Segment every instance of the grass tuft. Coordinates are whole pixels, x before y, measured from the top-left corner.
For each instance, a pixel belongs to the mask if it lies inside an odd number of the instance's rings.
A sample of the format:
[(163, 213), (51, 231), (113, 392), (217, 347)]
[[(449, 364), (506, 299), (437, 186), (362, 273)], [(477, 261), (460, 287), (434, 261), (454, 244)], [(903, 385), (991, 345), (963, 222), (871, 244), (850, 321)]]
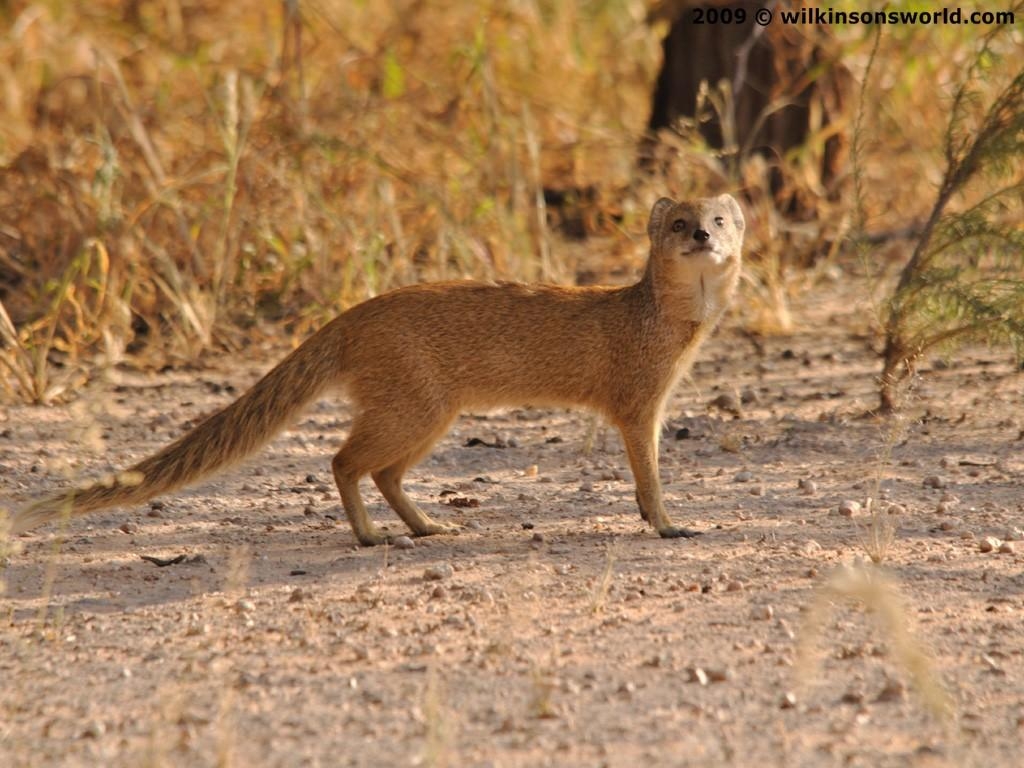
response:
[(817, 675), (817, 665), (813, 662), (814, 648), (824, 634), (824, 626), (830, 613), (830, 606), (834, 601), (853, 602), (860, 605), (876, 617), (880, 630), (891, 647), (897, 662), (909, 676), (925, 708), (934, 716), (941, 720), (949, 720), (955, 715), (955, 707), (949, 694), (939, 679), (934, 662), (924, 645), (916, 638), (911, 627), (911, 617), (902, 594), (895, 582), (876, 566), (858, 561), (836, 569), (818, 592), (806, 615), (798, 643), (796, 669), (800, 684), (806, 684)]

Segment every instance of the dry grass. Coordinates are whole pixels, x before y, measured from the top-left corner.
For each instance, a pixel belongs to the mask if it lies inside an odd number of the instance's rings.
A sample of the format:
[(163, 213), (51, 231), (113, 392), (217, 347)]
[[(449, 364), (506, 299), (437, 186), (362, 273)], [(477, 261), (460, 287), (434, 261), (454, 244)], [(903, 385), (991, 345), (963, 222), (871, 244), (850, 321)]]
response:
[(292, 317), (300, 334), (341, 308), (401, 283), (465, 276), (572, 279), (572, 263), (553, 259), (542, 186), (624, 188), (631, 178), (630, 146), (645, 120), (645, 93), (656, 63), (641, 3), (522, 5), (512, 9), (462, 4), (440, 10), (416, 2), (385, 9), (350, 3), (300, 3), (298, 16), (287, 16), (277, 4), (189, 5), (139, 4), (134, 18), (117, 2), (83, 9), (71, 4), (31, 5), (11, 12), (11, 30), (0, 39), (0, 78), (6, 86), (5, 122), (0, 128), (2, 277), (17, 293), (3, 297), (14, 323), (3, 325), (22, 397), (40, 401), (57, 395), (39, 382), (41, 366), (54, 351), (74, 362), (101, 349), (101, 334), (175, 358), (189, 358), (209, 347), (242, 343), (237, 331), (259, 318)]
[(615, 540), (611, 539), (605, 549), (605, 560), (603, 569), (594, 584), (590, 602), (590, 610), (594, 615), (602, 613), (607, 603), (609, 593), (614, 579), (616, 559)]
[(557, 717), (557, 712), (554, 702), (554, 695), (556, 691), (556, 684), (553, 672), (553, 660), (548, 666), (536, 662), (532, 669), (530, 676), (531, 686), (527, 713), (529, 717), (544, 719)]
[(895, 659), (913, 683), (922, 704), (931, 714), (940, 719), (951, 718), (955, 713), (954, 703), (938, 676), (934, 663), (925, 646), (916, 638), (913, 630), (911, 614), (896, 583), (876, 566), (859, 562), (839, 568), (829, 577), (808, 610), (798, 644), (796, 668), (798, 676), (803, 684), (817, 677), (817, 665), (813, 662), (814, 647), (823, 636), (825, 624), (830, 614), (830, 604), (835, 601), (853, 602), (863, 607), (875, 617), (882, 636), (888, 643)]
[(445, 702), (448, 692), (442, 676), (435, 665), (431, 665), (428, 671), (423, 696), (422, 712), (426, 730), (421, 763), (429, 768), (444, 768), (458, 763), (457, 756), (453, 746), (456, 738), (453, 716)]
[(896, 413), (883, 425), (882, 447), (873, 473), (872, 490), (865, 502), (864, 509), (867, 514), (866, 522), (858, 525), (857, 535), (860, 546), (874, 564), (880, 565), (886, 560), (896, 540), (897, 521), (894, 506), (883, 498), (882, 482), (889, 473), (893, 463), (892, 454), (894, 448), (904, 440), (907, 432), (907, 416), (902, 413)]
[(0, 597), (5, 596), (7, 587), (6, 571), (11, 557), (19, 554), (22, 548), (19, 543), (10, 536), (9, 527), (9, 523), (6, 512), (0, 511)]

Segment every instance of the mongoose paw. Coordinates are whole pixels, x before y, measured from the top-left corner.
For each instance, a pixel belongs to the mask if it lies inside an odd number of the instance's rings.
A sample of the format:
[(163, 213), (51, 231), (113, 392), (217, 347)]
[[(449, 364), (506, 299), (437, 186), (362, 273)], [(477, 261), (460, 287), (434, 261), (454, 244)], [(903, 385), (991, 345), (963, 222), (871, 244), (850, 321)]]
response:
[(365, 547), (376, 546), (390, 543), (393, 537), (384, 534), (377, 531), (370, 532), (356, 535), (360, 545)]
[(455, 524), (432, 522), (420, 530), (415, 531), (414, 535), (418, 537), (442, 534), (459, 534), (459, 529)]
[(658, 530), (659, 535), (663, 538), (690, 538), (702, 535), (703, 532), (685, 528), (673, 526), (669, 526)]

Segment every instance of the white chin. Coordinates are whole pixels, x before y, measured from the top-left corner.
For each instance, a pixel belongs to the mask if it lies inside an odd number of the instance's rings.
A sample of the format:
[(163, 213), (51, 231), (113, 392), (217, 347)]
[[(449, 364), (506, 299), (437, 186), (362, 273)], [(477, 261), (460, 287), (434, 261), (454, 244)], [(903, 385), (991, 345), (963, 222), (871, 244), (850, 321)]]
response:
[(697, 250), (684, 254), (691, 260), (709, 263), (716, 266), (721, 265), (726, 261), (726, 255), (716, 250)]

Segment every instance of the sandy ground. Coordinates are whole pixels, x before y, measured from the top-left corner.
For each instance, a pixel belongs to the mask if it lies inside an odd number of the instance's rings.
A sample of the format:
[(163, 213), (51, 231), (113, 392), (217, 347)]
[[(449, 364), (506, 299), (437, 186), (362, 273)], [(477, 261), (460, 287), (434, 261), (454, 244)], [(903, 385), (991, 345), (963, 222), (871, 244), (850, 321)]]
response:
[[(634, 506), (631, 476), (617, 435), (579, 413), (524, 408), (465, 417), (409, 479), (408, 490), (433, 516), (463, 525), (461, 535), (416, 540), (412, 549), (356, 547), (330, 480), (329, 460), (350, 423), (345, 403), (323, 401), (253, 462), (201, 486), (138, 509), (113, 511), (20, 537), (0, 576), (0, 766), (213, 766), (1017, 766), (1024, 762), (1024, 575), (1022, 467), (1024, 380), (1006, 351), (969, 351), (949, 366), (928, 362), (903, 421), (859, 418), (873, 404), (877, 364), (860, 285), (840, 277), (796, 309), (804, 329), (784, 338), (751, 338), (731, 321), (713, 338), (673, 401), (661, 446), (666, 496), (676, 522), (707, 531), (698, 539), (663, 541), (644, 527)], [(195, 418), (227, 403), (275, 361), (278, 353), (254, 353), (216, 369), (153, 374), (123, 373), (118, 387), (96, 387), (71, 407), (9, 407), (0, 412), (0, 465), (5, 503), (18, 503), (60, 485), (67, 470), (89, 478), (131, 462), (170, 440)], [(878, 495), (896, 534), (866, 601), (844, 596), (864, 570), (842, 570), (865, 556), (868, 513), (848, 504)], [(920, 696), (929, 675), (942, 684), (954, 714), (944, 721), (930, 712), (942, 695)], [(372, 515), (396, 534), (404, 532), (396, 518), (367, 486)], [(1008, 542), (1002, 551), (982, 552), (987, 536)], [(738, 412), (710, 405), (724, 394)], [(183, 560), (163, 567), (142, 557)]]

